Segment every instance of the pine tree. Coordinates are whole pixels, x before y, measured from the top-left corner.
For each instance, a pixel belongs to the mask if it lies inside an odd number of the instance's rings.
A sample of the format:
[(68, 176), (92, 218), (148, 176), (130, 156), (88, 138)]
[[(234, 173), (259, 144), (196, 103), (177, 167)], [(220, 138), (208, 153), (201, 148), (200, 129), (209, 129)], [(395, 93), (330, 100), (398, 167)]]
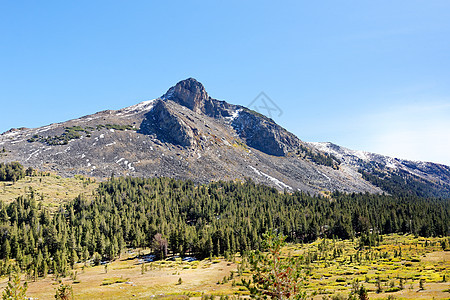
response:
[(254, 273), (253, 278), (253, 282), (243, 280), (244, 285), (248, 288), (252, 296), (268, 296), (274, 299), (287, 299), (291, 297), (298, 299), (306, 299), (306, 293), (302, 291), (301, 263), (298, 258), (291, 258), (283, 259), (281, 256), (281, 249), (285, 244), (284, 242), (286, 237), (281, 235), (274, 235), (269, 233), (264, 235), (265, 239), (264, 242), (267, 252), (254, 251), (249, 258), (251, 266), (251, 271)]
[(28, 287), (27, 282), (25, 282), (22, 286), (20, 283), (20, 278), (18, 274), (14, 274), (10, 279), (5, 289), (2, 294), (2, 299), (5, 300), (25, 300), (26, 298), (26, 294)]
[(6, 259), (7, 261), (10, 257), (11, 253), (11, 249), (10, 244), (8, 239), (7, 239), (3, 242), (2, 247), (2, 258)]
[(58, 300), (69, 300), (73, 299), (73, 287), (68, 284), (63, 284), (61, 283), (57, 289), (55, 295), (55, 299)]

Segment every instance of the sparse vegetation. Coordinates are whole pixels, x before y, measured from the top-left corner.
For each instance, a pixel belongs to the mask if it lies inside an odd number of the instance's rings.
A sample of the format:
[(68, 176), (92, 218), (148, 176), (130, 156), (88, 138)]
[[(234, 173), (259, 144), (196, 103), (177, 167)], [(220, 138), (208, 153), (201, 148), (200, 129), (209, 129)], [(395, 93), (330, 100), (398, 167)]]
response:
[[(306, 293), (308, 299), (343, 299), (404, 298), (415, 299), (419, 290), (422, 298), (448, 299), (448, 285), (442, 282), (443, 274), (449, 274), (449, 253), (441, 250), (439, 245), (442, 238), (422, 238), (411, 235), (397, 235), (383, 235), (379, 246), (358, 251), (359, 239), (347, 240), (319, 239), (313, 243), (303, 244), (286, 244), (278, 251), (280, 259), (285, 263), (290, 259), (296, 259), (300, 265), (298, 269), (302, 272), (302, 291)], [(238, 296), (247, 296), (251, 293), (243, 283), (253, 278), (254, 272), (249, 255), (234, 255), (235, 264), (222, 259), (214, 259), (219, 262), (213, 265), (208, 258), (202, 261), (188, 262), (179, 260), (169, 261), (156, 261), (146, 264), (150, 267), (143, 275), (138, 264), (139, 258), (148, 255), (148, 250), (134, 249), (123, 253), (120, 259), (109, 263), (108, 277), (104, 274), (102, 265), (84, 267), (82, 263), (75, 264), (74, 269), (78, 271), (77, 284), (72, 286), (75, 299), (91, 299), (104, 292), (104, 298), (129, 299), (128, 295), (134, 294), (140, 297), (149, 298), (153, 295), (163, 294), (167, 297), (188, 296), (192, 297), (213, 296), (217, 299), (228, 296), (230, 300)], [(28, 282), (27, 295), (41, 299), (53, 299), (55, 280), (50, 277)], [(398, 251), (399, 245), (402, 249), (403, 256), (401, 261), (394, 260), (394, 251)], [(405, 279), (404, 284), (413, 288), (400, 290), (400, 277)], [(419, 277), (425, 280), (425, 290), (420, 290)], [(419, 262), (411, 262), (411, 257), (418, 256), (424, 258)], [(341, 255), (333, 259), (334, 249), (340, 249)], [(388, 253), (391, 259), (379, 259), (382, 253)], [(376, 293), (378, 283), (382, 287), (380, 294)], [(360, 258), (350, 262), (349, 256)], [(344, 278), (346, 282), (339, 282), (338, 278)], [(259, 252), (270, 256), (269, 252)], [(410, 262), (411, 266), (406, 266), (405, 262)], [(47, 293), (53, 291), (53, 295)]]
[[(44, 136), (36, 134), (31, 137), (27, 141), (31, 143), (34, 142), (40, 142), (51, 146), (60, 145), (66, 145), (72, 140), (81, 138), (83, 134), (87, 137), (91, 137), (92, 132), (95, 128), (91, 127), (71, 126), (73, 127), (65, 127), (64, 131), (61, 135), (49, 136)], [(98, 130), (106, 129), (110, 130), (111, 129), (120, 131), (129, 130), (138, 130), (131, 125), (105, 124), (98, 124), (95, 129)]]
[(310, 160), (316, 163), (317, 164), (331, 167), (335, 169), (339, 169), (340, 162), (334, 155), (325, 153), (315, 152), (306, 146), (300, 145), (299, 149), (296, 153), (297, 155)]
[(97, 125), (96, 128), (98, 130), (100, 130), (104, 128), (109, 130), (112, 129), (121, 131), (128, 130), (139, 130), (137, 129), (131, 125), (127, 125), (109, 124), (104, 124), (106, 125), (101, 124), (99, 125)]
[(28, 142), (35, 142), (37, 141), (45, 144), (54, 146), (55, 145), (66, 145), (71, 140), (78, 139), (81, 137), (81, 133), (84, 133), (89, 134), (91, 133), (87, 130), (79, 126), (74, 126), (72, 127), (66, 127), (64, 131), (61, 135), (55, 136), (46, 136), (46, 137), (39, 135), (33, 135), (29, 140), (28, 138)]
[(0, 201), (6, 204), (15, 201), (19, 195), (29, 194), (33, 194), (38, 204), (42, 208), (46, 208), (54, 212), (63, 203), (71, 201), (78, 195), (83, 194), (89, 199), (92, 195), (93, 191), (97, 188), (98, 184), (95, 179), (78, 175), (73, 178), (64, 178), (45, 172), (35, 172), (36, 175), (24, 177), (13, 184), (13, 182), (3, 182), (3, 186), (0, 187)]

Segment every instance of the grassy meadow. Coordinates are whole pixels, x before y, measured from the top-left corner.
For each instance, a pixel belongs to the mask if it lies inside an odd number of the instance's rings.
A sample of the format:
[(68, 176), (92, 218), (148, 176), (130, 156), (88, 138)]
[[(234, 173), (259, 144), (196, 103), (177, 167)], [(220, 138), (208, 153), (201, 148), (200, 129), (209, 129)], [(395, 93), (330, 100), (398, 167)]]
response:
[[(441, 238), (419, 238), (408, 235), (385, 235), (377, 247), (358, 251), (358, 240), (337, 241), (320, 239), (313, 243), (304, 245), (290, 244), (283, 248), (283, 255), (304, 257), (303, 272), (305, 276), (304, 287), (309, 299), (345, 299), (355, 286), (362, 285), (369, 291), (369, 299), (450, 299), (450, 251), (442, 251), (440, 244)], [(237, 298), (248, 297), (249, 293), (240, 280), (251, 278), (251, 272), (246, 259), (238, 255), (227, 260), (222, 257), (190, 262), (185, 262), (178, 258), (173, 261), (142, 262), (142, 255), (148, 254), (150, 250), (134, 249), (121, 254), (121, 258), (106, 265), (92, 266), (79, 263), (68, 278), (56, 278), (51, 274), (36, 281), (29, 280), (27, 296), (40, 299), (52, 299), (60, 281), (72, 285), (75, 299), (132, 299), (169, 298), (198, 298), (207, 296)], [(1, 278), (0, 283), (1, 290), (6, 286), (8, 278)]]
[(64, 178), (54, 174), (46, 173), (45, 175), (33, 176), (27, 176), (14, 183), (12, 182), (0, 182), (0, 201), (6, 203), (10, 203), (19, 196), (32, 192), (36, 194), (38, 199), (44, 199), (37, 202), (50, 209), (55, 209), (65, 202), (72, 200), (80, 194), (84, 194), (88, 198), (98, 186), (98, 184), (95, 180), (81, 176), (77, 176), (70, 178)]
[(346, 296), (359, 285), (363, 285), (368, 290), (370, 299), (385, 299), (389, 297), (399, 299), (445, 299), (450, 297), (450, 293), (444, 291), (450, 288), (448, 280), (450, 275), (450, 252), (442, 250), (439, 238), (419, 238), (409, 235), (400, 235), (395, 234), (382, 236), (382, 241), (378, 246), (363, 250), (358, 250), (358, 240), (335, 241), (322, 239), (302, 247), (295, 245), (288, 246), (284, 251), (290, 255), (300, 255), (312, 257), (313, 261), (305, 265), (306, 278), (305, 283), (305, 290), (315, 299), (337, 299), (341, 296)]

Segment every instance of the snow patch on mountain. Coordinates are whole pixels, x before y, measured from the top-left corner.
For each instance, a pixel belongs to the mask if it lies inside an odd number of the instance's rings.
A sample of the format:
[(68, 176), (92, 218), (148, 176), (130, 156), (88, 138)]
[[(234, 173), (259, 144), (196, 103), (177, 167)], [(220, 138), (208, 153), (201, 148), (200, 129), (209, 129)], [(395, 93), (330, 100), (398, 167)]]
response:
[(243, 109), (238, 109), (234, 111), (233, 111), (231, 115), (232, 116), (226, 117), (224, 118), (231, 122), (235, 120), (239, 115), (242, 110)]
[(353, 150), (327, 142), (312, 142), (308, 143), (310, 144), (319, 150), (333, 155), (340, 159), (344, 158), (346, 156), (354, 156), (364, 161), (370, 161), (370, 157), (371, 153), (365, 151), (357, 150)]
[(126, 116), (139, 113), (145, 111), (151, 110), (156, 99), (153, 99), (151, 100), (144, 101), (134, 105), (118, 110), (116, 114), (118, 116)]
[(251, 169), (260, 176), (261, 176), (265, 177), (271, 181), (276, 185), (281, 188), (288, 189), (292, 190), (292, 187), (269, 175), (259, 170), (254, 167), (249, 165), (248, 167)]
[(35, 151), (29, 155), (29, 157), (24, 161), (27, 161), (33, 157), (35, 154), (36, 156), (40, 153), (41, 149), (40, 151), (39, 149)]
[(115, 140), (114, 142), (106, 144), (105, 147), (115, 145), (116, 144)]

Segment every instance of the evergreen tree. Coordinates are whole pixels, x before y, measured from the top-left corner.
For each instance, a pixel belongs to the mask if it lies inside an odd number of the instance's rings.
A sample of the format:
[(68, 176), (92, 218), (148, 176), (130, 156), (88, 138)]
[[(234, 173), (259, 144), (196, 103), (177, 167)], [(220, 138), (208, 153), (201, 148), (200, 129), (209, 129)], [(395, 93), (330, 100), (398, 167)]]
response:
[(25, 300), (26, 298), (26, 294), (28, 287), (27, 282), (25, 282), (22, 286), (20, 283), (20, 278), (18, 274), (15, 274), (15, 275), (11, 277), (7, 285), (2, 294), (2, 299), (5, 300)]

